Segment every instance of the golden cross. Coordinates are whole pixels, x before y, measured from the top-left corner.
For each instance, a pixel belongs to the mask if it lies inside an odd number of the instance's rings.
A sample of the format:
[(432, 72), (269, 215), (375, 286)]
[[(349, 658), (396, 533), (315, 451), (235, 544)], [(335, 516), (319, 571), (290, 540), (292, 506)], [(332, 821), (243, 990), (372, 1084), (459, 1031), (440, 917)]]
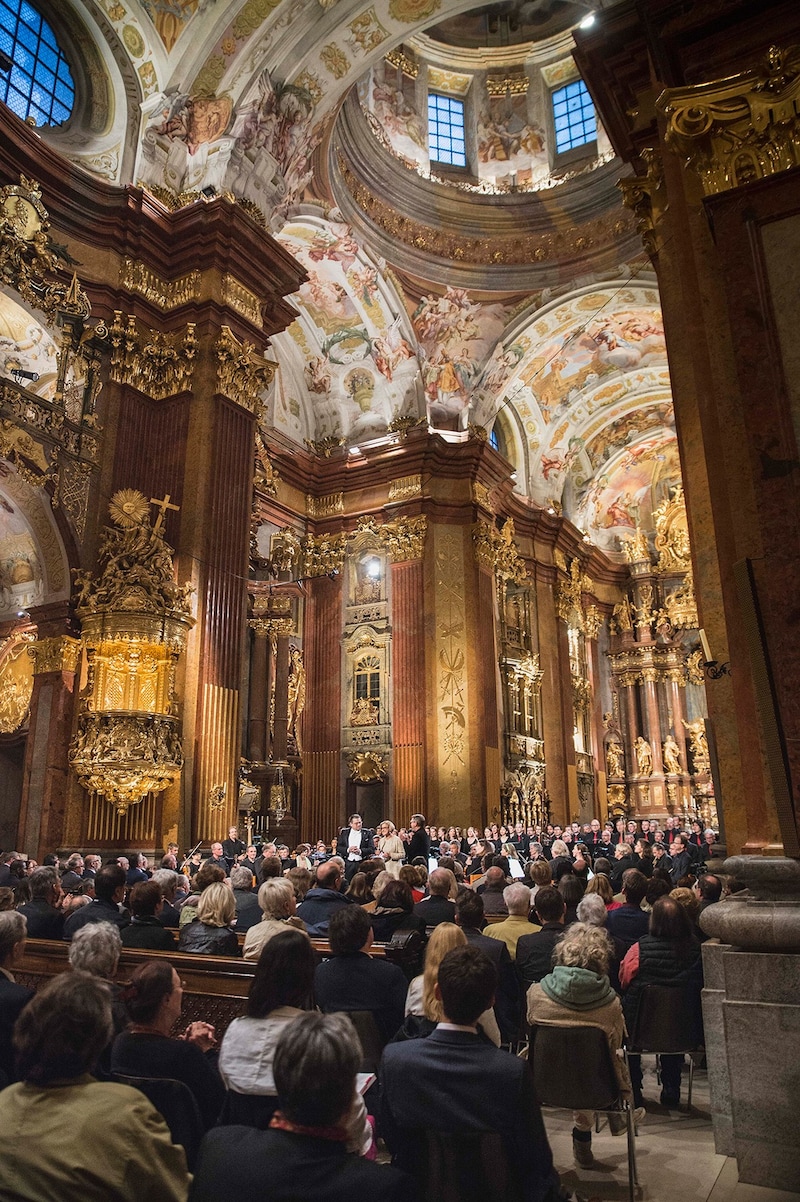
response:
[(155, 524), (154, 529), (156, 533), (160, 532), (163, 526), (166, 513), (167, 510), (179, 511), (180, 507), (170, 503), (170, 494), (166, 494), (164, 499), (150, 498), (150, 503), (155, 505), (159, 511)]

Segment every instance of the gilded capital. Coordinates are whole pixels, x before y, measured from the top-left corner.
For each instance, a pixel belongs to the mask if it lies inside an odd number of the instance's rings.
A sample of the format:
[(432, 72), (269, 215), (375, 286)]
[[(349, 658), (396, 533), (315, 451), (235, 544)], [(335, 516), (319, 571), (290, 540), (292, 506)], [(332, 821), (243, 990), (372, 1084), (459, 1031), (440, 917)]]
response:
[(81, 644), (79, 640), (66, 635), (42, 639), (35, 642), (28, 647), (28, 653), (33, 660), (33, 671), (34, 675), (65, 671), (72, 672), (76, 670)]
[(481, 520), (473, 526), (473, 539), (475, 558), (480, 567), (494, 573), (498, 580), (522, 583), (527, 579), (527, 568), (515, 544), (515, 528), (513, 519), (508, 517), (499, 531), (496, 524)]
[(261, 395), (273, 380), (277, 364), (261, 356), (252, 344), (238, 341), (228, 326), (223, 325), (214, 348), (217, 365), (217, 390), (241, 407), (259, 416), (262, 406)]
[(662, 163), (657, 147), (642, 149), (641, 156), (646, 165), (646, 174), (619, 179), (617, 185), (622, 193), (624, 205), (634, 213), (638, 230), (646, 253), (654, 257), (659, 251), (659, 227), (667, 206)]
[(699, 178), (705, 195), (717, 194), (797, 166), (800, 162), (800, 47), (794, 46), (784, 49), (773, 46), (759, 66), (748, 72), (690, 87), (664, 90), (657, 102), (657, 109), (667, 118), (666, 145), (686, 160)]
[(111, 348), (111, 378), (118, 383), (131, 385), (155, 400), (163, 400), (190, 388), (197, 348), (194, 323), (188, 323), (183, 332), (167, 334), (155, 330), (141, 331), (134, 316), (115, 311), (114, 320), (107, 333)]

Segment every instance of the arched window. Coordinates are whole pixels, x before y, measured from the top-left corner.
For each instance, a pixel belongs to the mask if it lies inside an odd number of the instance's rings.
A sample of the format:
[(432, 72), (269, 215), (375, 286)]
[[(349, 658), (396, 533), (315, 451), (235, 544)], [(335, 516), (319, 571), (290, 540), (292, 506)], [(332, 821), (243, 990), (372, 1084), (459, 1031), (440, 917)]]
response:
[(358, 660), (355, 666), (354, 682), (355, 686), (355, 701), (379, 702), (380, 697), (380, 661), (376, 655), (365, 655)]
[(27, 0), (0, 0), (0, 97), (16, 115), (23, 119), (33, 117), (37, 125), (55, 125), (64, 123), (72, 114), (75, 98), (75, 87), (69, 66), (52, 30), (39, 13)]

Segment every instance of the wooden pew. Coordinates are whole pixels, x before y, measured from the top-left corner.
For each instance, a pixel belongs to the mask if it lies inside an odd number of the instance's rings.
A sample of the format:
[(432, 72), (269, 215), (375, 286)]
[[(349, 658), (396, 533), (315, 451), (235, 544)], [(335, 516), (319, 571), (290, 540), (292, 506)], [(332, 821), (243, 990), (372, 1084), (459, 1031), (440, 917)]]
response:
[[(173, 964), (183, 983), (183, 1010), (174, 1033), (178, 1035), (189, 1022), (203, 1020), (214, 1024), (219, 1040), (233, 1019), (243, 1014), (255, 968), (255, 962), (229, 957), (122, 948), (115, 981), (121, 985), (128, 981), (134, 969), (144, 961), (151, 959), (165, 959)], [(62, 941), (27, 939), (23, 956), (14, 969), (16, 982), (35, 990), (52, 977), (69, 970), (69, 944)], [(316, 938), (311, 941), (320, 958), (331, 955), (328, 940)], [(382, 959), (387, 958), (387, 944), (374, 944), (370, 951), (371, 956)]]

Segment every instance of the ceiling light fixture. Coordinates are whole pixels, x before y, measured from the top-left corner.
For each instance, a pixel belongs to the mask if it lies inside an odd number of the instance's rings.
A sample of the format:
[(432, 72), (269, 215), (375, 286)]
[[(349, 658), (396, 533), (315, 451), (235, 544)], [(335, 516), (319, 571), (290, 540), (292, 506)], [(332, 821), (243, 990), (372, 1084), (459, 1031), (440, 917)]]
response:
[(595, 24), (596, 18), (596, 14), (593, 12), (589, 12), (579, 23), (579, 28), (584, 29), (589, 29)]

